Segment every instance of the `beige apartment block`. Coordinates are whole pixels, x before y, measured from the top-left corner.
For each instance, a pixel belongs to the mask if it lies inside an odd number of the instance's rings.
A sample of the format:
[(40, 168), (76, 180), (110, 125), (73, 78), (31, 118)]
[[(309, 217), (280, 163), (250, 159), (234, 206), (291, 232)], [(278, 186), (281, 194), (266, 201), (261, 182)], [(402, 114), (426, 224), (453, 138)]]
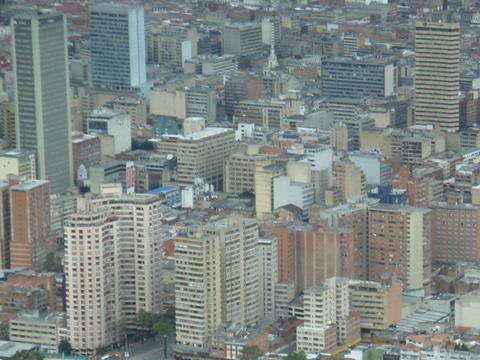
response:
[(423, 124), (439, 125), (443, 130), (454, 131), (459, 129), (459, 56), (460, 34), (458, 23), (417, 21), (415, 32), (415, 123)]

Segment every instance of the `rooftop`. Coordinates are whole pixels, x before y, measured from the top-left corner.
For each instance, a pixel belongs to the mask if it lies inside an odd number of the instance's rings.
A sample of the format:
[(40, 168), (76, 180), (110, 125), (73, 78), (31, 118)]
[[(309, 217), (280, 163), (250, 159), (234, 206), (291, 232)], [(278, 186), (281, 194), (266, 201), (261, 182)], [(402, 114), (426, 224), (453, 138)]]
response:
[(35, 180), (30, 180), (20, 183), (16, 185), (11, 188), (12, 191), (28, 191), (48, 183), (48, 181), (46, 180), (39, 180), (33, 179)]
[(162, 135), (162, 138), (176, 138), (180, 140), (192, 140), (194, 141), (199, 140), (229, 132), (233, 134), (233, 130), (228, 128), (212, 127), (208, 127), (204, 129), (197, 132), (195, 132), (187, 136), (179, 134), (173, 135)]

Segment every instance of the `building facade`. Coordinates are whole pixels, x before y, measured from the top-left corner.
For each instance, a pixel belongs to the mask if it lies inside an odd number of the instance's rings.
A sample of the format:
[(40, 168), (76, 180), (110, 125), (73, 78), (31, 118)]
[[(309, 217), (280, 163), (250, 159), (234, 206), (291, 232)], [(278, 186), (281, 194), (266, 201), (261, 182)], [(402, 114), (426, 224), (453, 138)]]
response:
[(146, 65), (144, 11), (143, 6), (132, 6), (124, 4), (103, 3), (90, 7), (90, 27), (92, 70), (92, 79), (95, 87), (117, 90), (128, 90), (146, 83)]
[(422, 208), (408, 207), (398, 205), (381, 204), (368, 207), (368, 276), (370, 280), (380, 282), (385, 272), (393, 273), (402, 282), (403, 290), (424, 289), (429, 292), (431, 280), (431, 210)]
[(36, 13), (16, 17), (12, 22), (12, 30), (13, 60), (15, 76), (16, 113), (16, 141), (17, 149), (30, 151), (36, 153), (37, 166), (37, 173), (40, 178), (49, 180), (52, 193), (64, 192), (67, 188), (73, 185), (71, 143), (71, 128), (69, 98), (69, 72), (68, 68), (66, 19), (64, 15), (56, 13)]
[(415, 32), (415, 123), (420, 124), (427, 124), (438, 125), (445, 130), (454, 131), (459, 129), (459, 54), (460, 32), (458, 23), (442, 23), (417, 21)]

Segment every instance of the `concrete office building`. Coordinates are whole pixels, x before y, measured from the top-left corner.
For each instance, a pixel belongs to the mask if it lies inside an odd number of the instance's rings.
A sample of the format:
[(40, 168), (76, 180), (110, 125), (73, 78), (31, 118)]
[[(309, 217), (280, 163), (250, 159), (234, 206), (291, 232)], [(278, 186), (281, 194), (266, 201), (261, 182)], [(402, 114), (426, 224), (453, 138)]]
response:
[(431, 283), (431, 209), (408, 207), (397, 205), (379, 204), (368, 207), (368, 276), (370, 280), (380, 282), (383, 274), (387, 272), (393, 273), (402, 284), (403, 290), (423, 289), (429, 292)]
[(260, 56), (262, 53), (262, 29), (260, 24), (252, 22), (248, 22), (244, 23), (238, 23), (226, 24), (223, 29), (222, 39), (223, 51), (224, 54), (231, 54), (241, 56)]
[(225, 165), (224, 188), (225, 192), (234, 196), (238, 196), (245, 192), (254, 192), (255, 188), (255, 170), (256, 162), (259, 161), (265, 160), (265, 157), (261, 155), (255, 154), (233, 153), (226, 160)]
[(32, 312), (34, 313), (23, 312), (9, 322), (9, 340), (14, 341), (34, 344), (40, 348), (40, 350), (49, 353), (58, 353), (58, 346), (65, 332), (65, 321), (64, 314), (58, 313), (41, 314), (37, 311)]
[(208, 127), (200, 131), (187, 135), (163, 135), (157, 145), (158, 152), (164, 155), (173, 154), (177, 159), (177, 181), (181, 184), (190, 185), (194, 184), (196, 178), (201, 178), (208, 184), (212, 184), (217, 192), (223, 190), (224, 168), (224, 164), (226, 159), (232, 150), (235, 144), (233, 129)]
[[(225, 113), (231, 118), (234, 114), (234, 107), (236, 103), (242, 100), (257, 100), (261, 97), (262, 87), (262, 78), (257, 75), (246, 74), (236, 72), (238, 73), (233, 73), (226, 79), (225, 88)], [(241, 120), (237, 120), (238, 122), (242, 122)]]
[(36, 172), (36, 164), (35, 153), (29, 151), (21, 150), (7, 149), (9, 150), (0, 150), (0, 180), (7, 180), (8, 175), (13, 175), (25, 180), (37, 179)]
[(258, 321), (260, 316), (258, 257), (258, 229), (256, 220), (236, 216), (232, 216), (196, 228), (188, 229), (188, 234), (181, 235), (175, 242), (175, 255), (176, 259), (175, 276), (176, 299), (175, 304), (177, 352), (193, 350), (204, 354), (208, 352), (210, 337), (220, 325), (236, 324), (246, 326), (253, 324)]
[(364, 332), (383, 331), (388, 330), (389, 326), (395, 323), (402, 318), (401, 309), (401, 302), (402, 286), (400, 282), (393, 277), (386, 273), (386, 277), (382, 278), (382, 282), (364, 281), (351, 280), (349, 283), (350, 299), (352, 308), (359, 313), (360, 321), (360, 327)]
[(257, 101), (249, 100), (240, 100), (234, 104), (234, 114), (236, 122), (247, 123), (251, 123), (264, 128), (276, 129), (279, 130), (284, 128), (283, 122), (285, 115), (285, 109), (286, 105), (285, 102), (277, 100), (264, 100), (262, 99)]
[(237, 56), (227, 54), (222, 56), (210, 56), (201, 58), (201, 70), (203, 75), (218, 75), (220, 76), (229, 74), (238, 70)]
[(151, 51), (150, 58), (151, 62), (155, 64), (168, 65), (182, 68), (186, 60), (190, 59), (192, 56), (192, 46), (191, 41), (186, 34), (181, 34), (174, 32), (168, 31), (168, 29), (154, 29), (149, 35), (149, 47)]
[(258, 241), (260, 280), (259, 288), (261, 293), (260, 297), (261, 303), (261, 318), (270, 319), (277, 319), (275, 308), (275, 290), (278, 280), (278, 255), (277, 238), (272, 235), (263, 235)]
[(144, 11), (143, 7), (117, 3), (101, 3), (90, 7), (90, 40), (92, 67), (92, 79), (94, 87), (116, 90), (128, 90), (146, 83), (146, 67)]
[(107, 346), (124, 339), (125, 335), (137, 329), (137, 315), (140, 310), (155, 312), (160, 310), (161, 250), (161, 233), (160, 229), (163, 217), (162, 202), (158, 196), (146, 194), (124, 195), (113, 191), (111, 194), (93, 198), (79, 198), (77, 212), (70, 218), (65, 227), (65, 261), (67, 321), (70, 342), (75, 351), (85, 354), (92, 354), (99, 346)]
[(281, 17), (264, 17), (261, 22), (262, 36), (262, 43), (268, 45), (276, 45), (280, 42), (282, 33)]
[(199, 87), (195, 87), (193, 88), (189, 88), (185, 90), (185, 99), (186, 117), (203, 117), (208, 122), (212, 123), (216, 121), (216, 95), (214, 90), (209, 88)]
[(396, 68), (393, 62), (388, 59), (366, 58), (328, 58), (323, 60), (322, 59), (321, 70), (322, 95), (334, 98), (358, 98), (363, 97), (382, 98), (394, 96), (396, 88)]
[(10, 192), (11, 230), (10, 257), (10, 264), (12, 268), (17, 267), (24, 267), (39, 271), (43, 269), (48, 252), (53, 250), (50, 227), (49, 185), (47, 180), (30, 180), (11, 187)]
[(348, 279), (332, 277), (318, 286), (307, 289), (304, 295), (304, 323), (297, 328), (297, 350), (310, 353), (331, 352), (335, 350), (339, 346), (347, 346), (360, 340), (360, 322), (358, 313), (354, 311), (351, 305)]
[(436, 203), (432, 205), (432, 262), (437, 263), (454, 264), (460, 262), (475, 262), (480, 261), (480, 229), (477, 228), (480, 221), (480, 206), (469, 204), (458, 204)]
[(143, 98), (139, 97), (118, 97), (112, 101), (112, 106), (115, 111), (126, 112), (129, 116), (132, 124), (147, 124), (147, 107), (146, 102)]
[(107, 108), (94, 109), (87, 120), (87, 133), (93, 135), (99, 136), (102, 144), (102, 153), (105, 152), (105, 144), (108, 140), (102, 138), (106, 135), (113, 140), (111, 151), (107, 151), (107, 153), (113, 152), (112, 156), (131, 149), (131, 120), (127, 113), (114, 110)]
[(255, 184), (255, 206), (257, 218), (262, 219), (269, 216), (274, 211), (274, 182), (275, 178), (282, 176), (286, 174), (285, 163), (275, 163), (269, 160), (255, 162), (255, 174), (254, 178)]
[(71, 153), (71, 129), (69, 98), (69, 76), (67, 56), (67, 40), (66, 19), (64, 15), (56, 13), (31, 13), (15, 17), (12, 23), (12, 30), (13, 61), (15, 76), (15, 85), (16, 143), (17, 149), (36, 152), (38, 178), (48, 179), (52, 193), (61, 193), (73, 184)]
[(423, 124), (439, 125), (443, 130), (454, 131), (459, 129), (459, 61), (460, 32), (458, 23), (449, 23), (418, 21), (416, 25), (415, 38), (415, 123)]

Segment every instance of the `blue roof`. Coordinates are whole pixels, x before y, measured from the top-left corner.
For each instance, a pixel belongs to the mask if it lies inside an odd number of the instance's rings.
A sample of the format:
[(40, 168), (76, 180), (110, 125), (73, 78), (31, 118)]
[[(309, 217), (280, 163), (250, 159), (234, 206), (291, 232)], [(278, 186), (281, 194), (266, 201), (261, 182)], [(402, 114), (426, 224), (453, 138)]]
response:
[(164, 186), (149, 190), (146, 194), (157, 194), (174, 190), (178, 189), (177, 188), (177, 186), (173, 185), (168, 185)]

